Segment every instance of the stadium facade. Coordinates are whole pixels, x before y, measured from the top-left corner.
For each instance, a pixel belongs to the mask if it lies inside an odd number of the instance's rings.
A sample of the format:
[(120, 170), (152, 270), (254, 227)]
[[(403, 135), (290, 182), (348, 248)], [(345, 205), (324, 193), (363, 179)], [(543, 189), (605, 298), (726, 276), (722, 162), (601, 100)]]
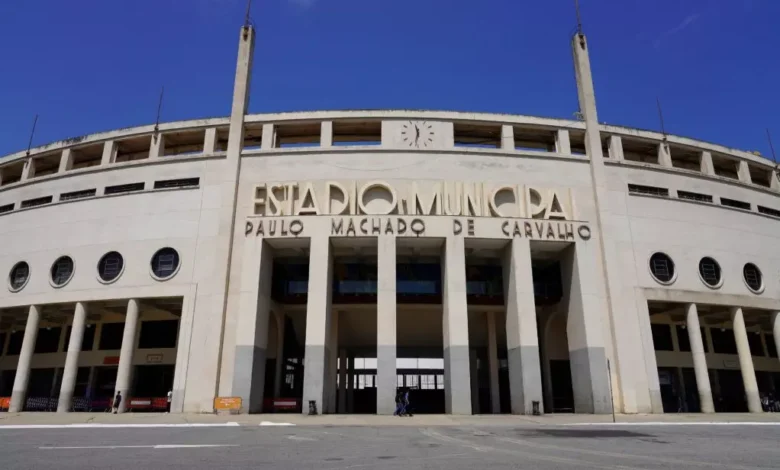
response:
[(10, 411), (98, 409), (118, 390), (124, 393), (123, 407), (156, 409), (171, 389), (173, 412), (213, 412), (215, 397), (241, 397), (244, 413), (291, 409), (307, 413), (311, 402), (319, 413), (393, 413), (396, 388), (412, 388), (417, 411), (454, 414), (559, 412), (600, 413), (653, 413), (681, 411), (761, 411), (760, 396), (780, 392), (780, 269), (780, 186), (773, 162), (761, 156), (691, 139), (598, 123), (586, 38), (579, 33), (571, 40), (582, 120), (567, 120), (513, 115), (401, 110), (247, 114), (255, 30), (245, 26), (241, 29), (231, 117), (177, 122), (112, 131), (58, 142), (0, 158), (0, 269), (7, 283), (0, 290), (0, 397)]

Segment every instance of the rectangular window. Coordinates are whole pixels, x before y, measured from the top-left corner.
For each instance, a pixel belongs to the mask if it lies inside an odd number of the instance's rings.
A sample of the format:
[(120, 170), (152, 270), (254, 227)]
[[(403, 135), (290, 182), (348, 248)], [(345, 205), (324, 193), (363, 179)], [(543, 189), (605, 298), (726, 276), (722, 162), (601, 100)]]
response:
[(121, 348), (123, 334), (125, 323), (123, 322), (119, 322), (115, 323), (104, 323), (102, 326), (99, 344), (99, 350), (120, 350)]
[(87, 189), (89, 190), (84, 190), (65, 193), (61, 193), (59, 201), (66, 201), (85, 198), (92, 197), (96, 196), (96, 189)]
[[(459, 147), (484, 148), (500, 148), (501, 144), (501, 125), (465, 123), (453, 123), (454, 141), (454, 146)], [(430, 131), (426, 129), (431, 124), (421, 124), (422, 128), (412, 127), (405, 127), (402, 132), (404, 136), (410, 143), (414, 143), (416, 139), (421, 141), (414, 144), (417, 148), (424, 148), (429, 145), (428, 141), (430, 138), (426, 137)], [(423, 136), (422, 140), (417, 138)]]
[(62, 331), (62, 327), (52, 328), (39, 328), (35, 343), (34, 354), (45, 353), (56, 353), (59, 349), (60, 339)]
[(675, 327), (678, 339), (679, 351), (686, 352), (690, 352), (691, 348), (690, 341), (687, 329), (684, 325), (676, 325)]
[(24, 331), (15, 331), (10, 334), (8, 339), (9, 343), (7, 351), (7, 356), (18, 356), (20, 353), (23, 341)]
[(154, 184), (154, 189), (165, 189), (188, 188), (197, 188), (199, 185), (199, 178), (188, 178), (184, 179), (177, 179), (157, 181)]
[(8, 204), (0, 206), (0, 213), (4, 213), (13, 211), (15, 204), (13, 203), (9, 204)]
[(711, 195), (707, 195), (693, 192), (678, 190), (677, 192), (679, 200), (680, 199), (690, 200), (709, 203), (713, 203), (713, 198)]
[(176, 344), (178, 329), (178, 320), (163, 320), (161, 321), (145, 321), (141, 323), (141, 328), (138, 347), (140, 349), (167, 348), (175, 348)]
[[(81, 351), (91, 351), (93, 348), (95, 336), (95, 331), (96, 329), (94, 325), (89, 324), (85, 326), (81, 347)], [(70, 337), (72, 333), (72, 326), (67, 326), (67, 333), (65, 346), (66, 351), (70, 341)]]
[[(776, 217), (780, 217), (780, 210), (778, 210), (762, 206), (758, 205), (760, 206), (757, 206), (758, 212), (764, 214)], [(1, 209), (0, 212), (2, 212)]]
[(664, 197), (669, 197), (669, 190), (666, 188), (662, 188), (642, 185), (628, 184), (629, 194), (637, 194), (657, 196)]
[(105, 189), (104, 194), (107, 195), (124, 193), (144, 190), (145, 186), (145, 183), (141, 182), (140, 183), (122, 184), (124, 185), (107, 186)]
[(764, 353), (763, 346), (761, 339), (761, 334), (757, 332), (748, 331), (747, 333), (750, 351), (752, 356), (760, 357), (764, 357)]
[(436, 377), (436, 388), (442, 390), (444, 389), (444, 377), (442, 374), (438, 374)]
[(751, 204), (746, 202), (725, 198), (721, 197), (721, 205), (731, 207), (737, 208), (745, 210), (751, 210)]
[(710, 332), (712, 337), (714, 352), (720, 354), (737, 354), (737, 349), (735, 340), (733, 330), (729, 329), (711, 328)]
[(46, 197), (41, 197), (28, 200), (22, 202), (20, 208), (27, 208), (45, 205), (50, 203), (54, 200), (52, 196), (44, 196)]
[(674, 351), (672, 337), (671, 325), (667, 324), (655, 324), (654, 322), (651, 326), (653, 340), (656, 351)]

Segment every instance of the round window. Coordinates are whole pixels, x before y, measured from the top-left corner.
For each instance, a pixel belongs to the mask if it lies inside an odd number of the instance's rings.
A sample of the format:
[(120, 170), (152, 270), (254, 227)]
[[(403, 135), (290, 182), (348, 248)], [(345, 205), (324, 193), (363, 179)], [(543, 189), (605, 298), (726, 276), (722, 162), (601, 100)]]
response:
[(115, 251), (104, 254), (98, 264), (98, 274), (101, 281), (108, 283), (115, 281), (122, 274), (124, 267), (124, 263), (122, 255)]
[(24, 288), (29, 280), (30, 272), (29, 266), (27, 262), (22, 261), (14, 265), (9, 274), (9, 284), (12, 291), (17, 292)]
[(717, 261), (710, 257), (703, 257), (699, 263), (699, 273), (702, 280), (707, 286), (714, 288), (719, 287), (722, 281), (722, 271)]
[(151, 270), (154, 277), (159, 280), (165, 280), (174, 276), (178, 270), (180, 262), (179, 254), (174, 248), (167, 247), (157, 251), (152, 258), (151, 263)]
[(760, 293), (763, 289), (763, 281), (762, 274), (758, 267), (751, 263), (746, 263), (743, 268), (743, 278), (746, 284), (751, 291), (755, 293)]
[(72, 277), (74, 272), (74, 261), (68, 256), (62, 256), (55, 261), (51, 269), (51, 282), (56, 287), (61, 287), (68, 283)]
[(670, 284), (674, 282), (676, 273), (675, 268), (675, 264), (669, 256), (663, 253), (655, 253), (650, 257), (649, 267), (652, 275), (656, 281), (662, 284)]

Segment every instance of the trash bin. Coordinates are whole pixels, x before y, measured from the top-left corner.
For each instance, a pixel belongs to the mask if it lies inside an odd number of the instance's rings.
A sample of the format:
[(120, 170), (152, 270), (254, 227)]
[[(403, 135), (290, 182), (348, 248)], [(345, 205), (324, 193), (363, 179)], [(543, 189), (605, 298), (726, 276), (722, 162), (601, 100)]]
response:
[(309, 403), (309, 410), (308, 414), (311, 415), (317, 415), (317, 408), (316, 401), (314, 400), (310, 400)]
[(540, 408), (540, 402), (538, 401), (532, 401), (532, 414), (535, 416), (539, 416), (541, 415)]

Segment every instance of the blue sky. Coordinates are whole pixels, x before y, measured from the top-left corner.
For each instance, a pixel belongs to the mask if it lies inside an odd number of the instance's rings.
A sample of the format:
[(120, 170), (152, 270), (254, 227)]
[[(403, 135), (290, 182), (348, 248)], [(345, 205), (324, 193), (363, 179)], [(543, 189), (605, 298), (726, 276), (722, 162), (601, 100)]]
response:
[[(293, 110), (399, 108), (500, 112), (570, 118), (577, 106), (569, 39), (576, 26), (572, 0), (254, 0), (252, 19), (258, 29), (250, 108), (253, 113)], [(246, 0), (0, 0), (0, 156), (26, 147), (34, 114), (40, 114), (34, 145), (103, 130), (154, 123), (160, 86), (166, 86), (162, 121), (228, 115), (238, 37)], [(661, 98), (667, 132), (770, 155), (764, 129), (769, 127), (780, 152), (780, 0), (581, 0), (582, 18), (590, 43), (600, 121), (612, 124), (659, 130), (655, 97)]]

